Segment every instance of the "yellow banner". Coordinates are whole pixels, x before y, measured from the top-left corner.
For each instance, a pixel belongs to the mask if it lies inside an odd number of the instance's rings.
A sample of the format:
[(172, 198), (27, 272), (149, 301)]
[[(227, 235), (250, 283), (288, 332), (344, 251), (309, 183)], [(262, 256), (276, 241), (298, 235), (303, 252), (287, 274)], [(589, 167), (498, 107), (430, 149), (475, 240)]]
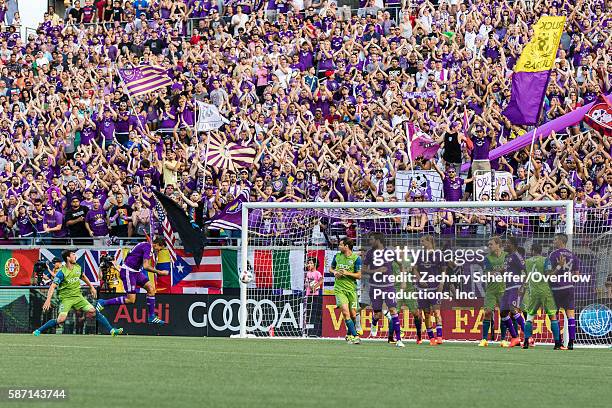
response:
[(534, 34), (530, 42), (526, 44), (514, 69), (515, 72), (537, 72), (549, 70), (553, 68), (562, 33), (564, 28), (566, 17), (562, 16), (558, 17), (545, 16), (540, 18), (534, 27)]

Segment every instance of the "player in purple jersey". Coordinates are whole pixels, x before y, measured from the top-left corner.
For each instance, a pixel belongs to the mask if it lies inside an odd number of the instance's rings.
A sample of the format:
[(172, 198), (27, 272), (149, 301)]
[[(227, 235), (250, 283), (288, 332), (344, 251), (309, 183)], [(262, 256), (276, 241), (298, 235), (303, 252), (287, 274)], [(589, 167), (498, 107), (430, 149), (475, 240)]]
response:
[(564, 309), (567, 319), (567, 328), (569, 335), (569, 341), (567, 349), (559, 344), (555, 344), (555, 349), (564, 349), (573, 350), (573, 346), (576, 333), (575, 306), (575, 289), (570, 277), (579, 274), (580, 264), (579, 259), (567, 248), (568, 238), (567, 234), (557, 234), (554, 239), (553, 244), (554, 248), (549, 257), (547, 264), (548, 273), (557, 276), (557, 279), (551, 280), (550, 284), (555, 302), (558, 310)]
[(159, 270), (153, 267), (151, 261), (154, 252), (156, 254), (161, 250), (165, 248), (165, 242), (162, 237), (158, 237), (153, 240), (152, 245), (147, 242), (142, 242), (136, 245), (126, 257), (120, 270), (120, 277), (122, 281), (126, 295), (106, 300), (98, 300), (96, 307), (98, 311), (103, 310), (104, 306), (110, 305), (131, 304), (135, 302), (137, 293), (139, 288), (144, 288), (147, 293), (148, 323), (163, 325), (166, 323), (155, 315), (155, 286), (149, 281), (148, 272), (160, 275), (169, 275), (168, 271)]
[(372, 338), (377, 335), (378, 327), (378, 322), (383, 316), (382, 308), (384, 303), (386, 305), (391, 316), (391, 326), (389, 330), (394, 332), (397, 347), (405, 347), (401, 340), (401, 332), (399, 316), (397, 310), (397, 304), (395, 298), (395, 290), (393, 276), (393, 268), (392, 263), (383, 259), (383, 255), (385, 248), (385, 243), (384, 234), (375, 232), (370, 235), (369, 241), (371, 248), (367, 252), (364, 258), (362, 273), (368, 276), (369, 284), (369, 296), (373, 311), (371, 334)]
[[(426, 235), (421, 237), (420, 242), (422, 246), (422, 251), (418, 256), (413, 267), (413, 271), (416, 281), (416, 285), (419, 295), (417, 302), (419, 309), (423, 311), (424, 315), (424, 320), (428, 336), (430, 340), (430, 345), (438, 345), (443, 343), (442, 319), (440, 309), (441, 299), (439, 295), (442, 291), (444, 284), (443, 277), (445, 272), (446, 266), (442, 258), (442, 252), (436, 250), (433, 235)], [(436, 331), (435, 335), (431, 323), (431, 319), (432, 313), (435, 317), (436, 323)]]
[[(500, 302), (500, 322), (501, 338), (500, 347), (515, 347), (521, 343), (517, 330), (517, 326), (513, 325), (513, 319), (520, 326), (524, 334), (524, 321), (520, 307), (520, 291), (521, 285), (520, 281), (511, 280), (505, 282), (505, 290)], [(505, 248), (507, 254), (504, 260), (504, 270), (514, 276), (521, 276), (525, 270), (525, 261), (518, 249), (518, 243), (515, 237), (507, 237)], [(507, 342), (505, 339), (507, 330), (511, 335), (511, 341)]]

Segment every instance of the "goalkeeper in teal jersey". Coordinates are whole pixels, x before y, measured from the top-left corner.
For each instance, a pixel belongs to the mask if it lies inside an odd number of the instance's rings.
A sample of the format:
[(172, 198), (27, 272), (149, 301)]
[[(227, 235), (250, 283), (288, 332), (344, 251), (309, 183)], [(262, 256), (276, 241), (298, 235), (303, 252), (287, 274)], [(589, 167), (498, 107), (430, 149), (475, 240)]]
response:
[(51, 319), (38, 329), (33, 332), (34, 336), (39, 336), (44, 331), (57, 326), (63, 324), (67, 316), (71, 309), (80, 310), (84, 311), (89, 319), (95, 316), (98, 321), (107, 332), (114, 336), (121, 334), (124, 329), (116, 329), (112, 327), (104, 315), (100, 314), (83, 296), (81, 292), (81, 279), (88, 286), (93, 297), (96, 298), (96, 290), (87, 277), (82, 272), (81, 268), (76, 262), (76, 253), (72, 250), (63, 250), (62, 257), (64, 263), (55, 276), (48, 292), (47, 298), (43, 306), (43, 311), (49, 310), (51, 306), (51, 299), (56, 289), (57, 289), (60, 305), (57, 319)]
[(548, 283), (542, 278), (548, 269), (547, 266), (549, 262), (546, 257), (542, 256), (542, 249), (541, 245), (537, 243), (533, 243), (531, 247), (531, 257), (526, 259), (527, 283), (527, 289), (524, 304), (524, 308), (528, 315), (525, 327), (525, 337), (523, 346), (524, 350), (529, 348), (529, 340), (532, 334), (533, 317), (537, 314), (539, 308), (542, 307), (549, 318), (551, 322), (551, 329), (555, 343), (555, 349), (560, 349), (560, 330), (559, 323), (556, 317), (557, 309), (551, 288)]
[(360, 340), (355, 328), (355, 324), (354, 320), (356, 316), (357, 306), (357, 286), (356, 281), (361, 278), (361, 258), (352, 251), (354, 245), (353, 241), (347, 238), (342, 238), (339, 243), (339, 248), (340, 252), (335, 255), (330, 270), (335, 275), (334, 291), (336, 299), (336, 306), (340, 308), (347, 328), (347, 341), (352, 344), (359, 344)]

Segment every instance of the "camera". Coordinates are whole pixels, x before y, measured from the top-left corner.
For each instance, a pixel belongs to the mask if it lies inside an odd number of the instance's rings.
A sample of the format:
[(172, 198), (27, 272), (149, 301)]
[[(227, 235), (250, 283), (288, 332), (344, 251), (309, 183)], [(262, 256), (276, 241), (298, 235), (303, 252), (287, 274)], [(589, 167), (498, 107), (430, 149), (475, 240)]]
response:
[(104, 292), (115, 292), (115, 288), (110, 289), (109, 283), (110, 277), (111, 279), (112, 268), (114, 268), (114, 258), (109, 255), (105, 255), (100, 258), (100, 269), (101, 275), (100, 290)]
[(36, 285), (39, 286), (43, 286), (47, 284), (45, 281), (45, 273), (48, 272), (48, 267), (47, 262), (41, 259), (34, 264), (33, 269), (34, 274), (36, 278)]

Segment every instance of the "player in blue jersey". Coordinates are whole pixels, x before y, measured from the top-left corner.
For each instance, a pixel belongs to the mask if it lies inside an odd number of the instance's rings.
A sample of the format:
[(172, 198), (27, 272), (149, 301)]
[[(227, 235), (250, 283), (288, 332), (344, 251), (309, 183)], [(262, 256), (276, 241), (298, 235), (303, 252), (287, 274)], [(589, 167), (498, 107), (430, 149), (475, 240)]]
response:
[[(576, 333), (575, 308), (575, 288), (570, 276), (579, 274), (580, 262), (576, 255), (567, 248), (568, 238), (567, 234), (557, 234), (554, 239), (553, 243), (554, 249), (549, 256), (547, 263), (547, 272), (552, 275), (556, 275), (556, 279), (551, 280), (550, 284), (557, 309), (564, 309), (567, 319), (566, 328), (569, 333), (569, 342), (567, 348), (572, 351)], [(555, 349), (566, 349), (559, 343), (555, 345)]]
[(362, 270), (363, 274), (367, 275), (369, 283), (369, 296), (373, 311), (373, 315), (371, 333), (374, 338), (377, 333), (378, 321), (383, 318), (383, 304), (386, 305), (391, 316), (391, 326), (388, 330), (394, 332), (397, 347), (405, 347), (401, 340), (401, 330), (399, 316), (397, 310), (397, 304), (395, 298), (395, 291), (393, 269), (393, 262), (385, 260), (382, 255), (385, 249), (385, 241), (383, 233), (371, 233), (369, 241), (370, 247), (365, 256)]
[(148, 323), (162, 325), (166, 323), (155, 315), (155, 288), (153, 283), (149, 281), (148, 272), (160, 275), (169, 275), (168, 271), (159, 270), (153, 267), (151, 262), (153, 253), (157, 254), (161, 250), (165, 248), (165, 242), (162, 236), (154, 239), (152, 245), (147, 242), (142, 242), (136, 245), (126, 257), (120, 270), (120, 275), (126, 294), (115, 298), (104, 300), (98, 300), (96, 307), (98, 311), (102, 311), (104, 307), (108, 305), (131, 304), (135, 302), (139, 288), (146, 289), (147, 295)]

